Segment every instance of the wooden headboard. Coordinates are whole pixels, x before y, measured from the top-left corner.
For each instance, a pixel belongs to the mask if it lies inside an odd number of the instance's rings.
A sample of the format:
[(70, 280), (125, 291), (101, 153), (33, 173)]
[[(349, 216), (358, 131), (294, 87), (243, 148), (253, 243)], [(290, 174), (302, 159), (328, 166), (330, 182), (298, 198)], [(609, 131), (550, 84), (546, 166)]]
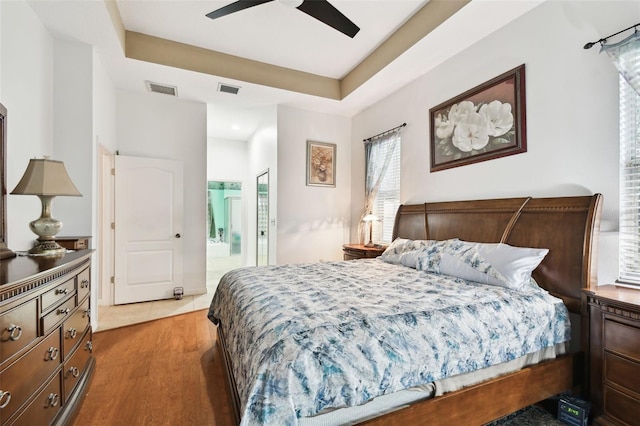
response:
[(596, 256), (602, 198), (600, 194), (589, 196), (548, 198), (518, 198), (428, 203), (400, 206), (395, 219), (393, 238), (444, 240), (452, 238), (476, 242), (501, 242), (520, 247), (549, 248), (549, 253), (534, 272), (533, 277), (540, 286), (564, 301), (570, 311), (579, 314), (581, 310), (581, 289), (597, 286)]

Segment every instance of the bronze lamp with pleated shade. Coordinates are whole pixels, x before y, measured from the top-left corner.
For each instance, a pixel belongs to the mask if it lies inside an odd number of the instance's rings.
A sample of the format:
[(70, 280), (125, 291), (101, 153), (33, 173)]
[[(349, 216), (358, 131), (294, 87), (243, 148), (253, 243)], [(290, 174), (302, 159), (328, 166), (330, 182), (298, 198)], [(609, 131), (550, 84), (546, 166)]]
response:
[(55, 235), (62, 229), (63, 223), (51, 216), (51, 202), (57, 196), (82, 196), (70, 178), (62, 161), (46, 159), (31, 159), (23, 176), (11, 194), (26, 195), (35, 195), (40, 198), (42, 205), (41, 217), (29, 223), (31, 231), (39, 237), (37, 243), (28, 253), (33, 254), (52, 255), (64, 253), (66, 249), (60, 246), (55, 240)]
[(371, 213), (369, 213), (362, 218), (362, 221), (369, 225), (369, 242), (364, 246), (367, 247), (375, 247), (375, 245), (372, 239), (373, 226), (373, 222), (378, 221), (378, 217)]

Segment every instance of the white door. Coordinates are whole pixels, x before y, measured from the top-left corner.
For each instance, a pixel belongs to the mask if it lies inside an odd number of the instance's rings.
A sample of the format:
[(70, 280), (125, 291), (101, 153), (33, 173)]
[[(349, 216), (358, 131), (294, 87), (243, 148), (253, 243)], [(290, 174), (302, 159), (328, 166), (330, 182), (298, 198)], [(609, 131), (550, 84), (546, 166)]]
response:
[(115, 156), (115, 274), (114, 303), (119, 304), (173, 298), (175, 287), (182, 287), (183, 271), (183, 249), (181, 236), (183, 220), (183, 166), (181, 162), (168, 160), (121, 156)]

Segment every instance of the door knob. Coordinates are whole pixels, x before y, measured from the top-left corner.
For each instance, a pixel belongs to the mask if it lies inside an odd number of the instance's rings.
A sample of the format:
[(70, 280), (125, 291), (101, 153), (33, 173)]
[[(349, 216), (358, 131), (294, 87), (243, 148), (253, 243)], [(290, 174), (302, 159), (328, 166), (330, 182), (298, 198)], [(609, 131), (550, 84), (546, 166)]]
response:
[(177, 238), (181, 238), (181, 236), (178, 232), (175, 236)]

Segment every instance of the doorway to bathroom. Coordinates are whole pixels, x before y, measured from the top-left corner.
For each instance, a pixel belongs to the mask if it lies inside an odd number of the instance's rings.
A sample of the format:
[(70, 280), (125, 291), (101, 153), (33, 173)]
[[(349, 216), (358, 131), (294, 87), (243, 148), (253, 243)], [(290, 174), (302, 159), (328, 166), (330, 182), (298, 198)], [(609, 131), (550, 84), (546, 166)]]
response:
[(242, 262), (241, 252), (242, 248), (242, 182), (208, 181), (207, 244), (207, 291), (213, 293), (222, 275), (231, 270), (240, 267)]

